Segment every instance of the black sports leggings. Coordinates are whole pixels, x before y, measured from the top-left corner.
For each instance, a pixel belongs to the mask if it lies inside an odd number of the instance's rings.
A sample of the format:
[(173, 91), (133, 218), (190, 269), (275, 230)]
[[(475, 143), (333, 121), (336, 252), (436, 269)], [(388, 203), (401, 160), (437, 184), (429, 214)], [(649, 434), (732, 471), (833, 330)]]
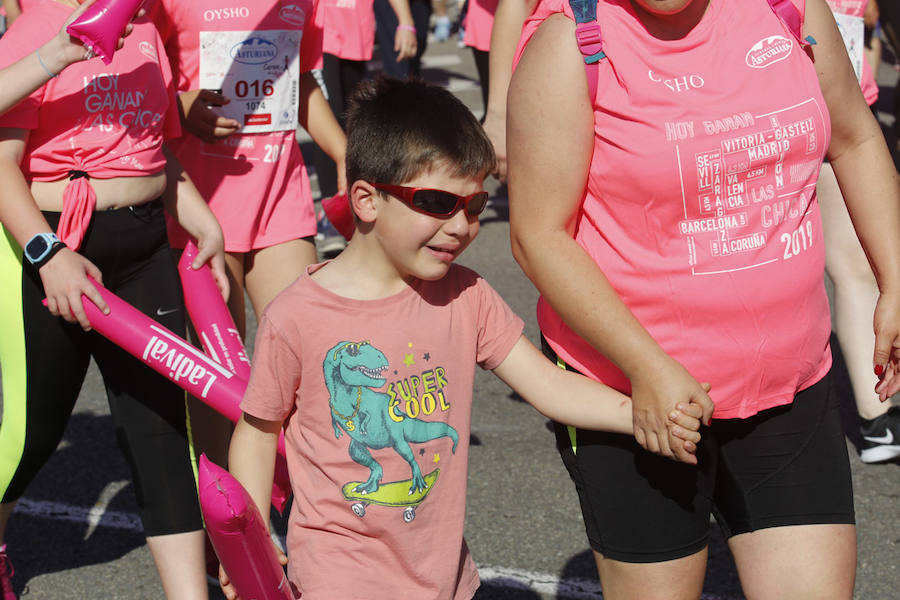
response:
[[(22, 250), (4, 229), (0, 241), (0, 359), (3, 388), (3, 417), (0, 426), (0, 491), (3, 503), (18, 499), (60, 442), (84, 379), (90, 358), (94, 357), (104, 380), (117, 439), (130, 466), (145, 533), (150, 536), (193, 531), (202, 528), (187, 433), (187, 416), (184, 392), (95, 332), (86, 332), (50, 314), (41, 303), (44, 293), (38, 272), (22, 259)], [(134, 307), (183, 337), (185, 332), (183, 300), (177, 274), (169, 249), (161, 200), (139, 206), (95, 213), (80, 251), (102, 271), (104, 285)], [(43, 213), (55, 230), (60, 213)]]

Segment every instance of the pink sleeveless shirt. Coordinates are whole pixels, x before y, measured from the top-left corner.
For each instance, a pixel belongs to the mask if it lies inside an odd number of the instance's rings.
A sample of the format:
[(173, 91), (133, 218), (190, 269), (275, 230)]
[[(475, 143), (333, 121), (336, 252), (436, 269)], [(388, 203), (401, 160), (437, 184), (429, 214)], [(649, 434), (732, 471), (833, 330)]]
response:
[(494, 16), (499, 0), (469, 0), (465, 24), (465, 30), (464, 41), (465, 45), (486, 52), (490, 50), (490, 43)]
[[(595, 144), (583, 206), (577, 222), (576, 238), (600, 267), (617, 292), (658, 343), (700, 381), (711, 381), (716, 418), (743, 418), (770, 407), (790, 403), (797, 392), (821, 379), (831, 366), (829, 308), (823, 281), (824, 251), (815, 184), (830, 137), (830, 120), (812, 62), (764, 0), (714, 0), (699, 24), (683, 39), (663, 42), (647, 34), (627, 0), (601, 0), (597, 11), (608, 58), (600, 62), (598, 91), (594, 103)], [(631, 385), (624, 374), (571, 330), (542, 298), (537, 313), (542, 332), (556, 352), (574, 367), (628, 394)], [(524, 27), (523, 45), (548, 15), (560, 11), (573, 18), (566, 0), (545, 0)]]
[(372, 58), (375, 32), (375, 21), (373, 7), (373, 0), (320, 0), (323, 4), (315, 16), (322, 21), (321, 26), (323, 33), (323, 52), (346, 60), (367, 61)]

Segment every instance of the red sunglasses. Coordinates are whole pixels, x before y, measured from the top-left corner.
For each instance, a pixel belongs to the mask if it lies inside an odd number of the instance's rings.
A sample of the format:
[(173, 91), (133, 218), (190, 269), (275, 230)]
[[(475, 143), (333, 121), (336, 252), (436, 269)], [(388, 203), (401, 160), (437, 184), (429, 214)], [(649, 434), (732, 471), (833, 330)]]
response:
[(467, 217), (476, 216), (482, 213), (486, 206), (489, 193), (482, 191), (465, 196), (460, 196), (443, 190), (427, 188), (415, 188), (388, 184), (372, 183), (373, 187), (394, 196), (416, 211), (435, 217), (444, 218), (452, 216), (463, 205)]

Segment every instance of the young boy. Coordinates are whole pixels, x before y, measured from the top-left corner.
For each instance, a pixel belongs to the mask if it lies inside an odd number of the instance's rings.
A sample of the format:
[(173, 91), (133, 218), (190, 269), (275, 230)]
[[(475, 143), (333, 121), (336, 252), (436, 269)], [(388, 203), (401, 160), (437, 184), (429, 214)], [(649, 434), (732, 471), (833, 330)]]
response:
[[(468, 109), (447, 91), (420, 83), (381, 79), (361, 86), (349, 109), (347, 171), (356, 230), (348, 247), (333, 261), (312, 267), (272, 302), (263, 316), (256, 339), (253, 370), (230, 449), (230, 467), (260, 507), (268, 507), (278, 433), (284, 425), (294, 500), (288, 528), (289, 580), (304, 599), (469, 599), (480, 584), (463, 537), (469, 430), (475, 364), (490, 369), (547, 417), (581, 427), (632, 434), (631, 399), (609, 388), (552, 364), (522, 335), (523, 323), (477, 273), (451, 263), (478, 234), (478, 217), (488, 198), (481, 186), (494, 161), (491, 144)], [(700, 420), (709, 421), (713, 405), (689, 404), (672, 413), (671, 429), (691, 453), (696, 449)], [(225, 584), (226, 595), (233, 599), (234, 589)]]

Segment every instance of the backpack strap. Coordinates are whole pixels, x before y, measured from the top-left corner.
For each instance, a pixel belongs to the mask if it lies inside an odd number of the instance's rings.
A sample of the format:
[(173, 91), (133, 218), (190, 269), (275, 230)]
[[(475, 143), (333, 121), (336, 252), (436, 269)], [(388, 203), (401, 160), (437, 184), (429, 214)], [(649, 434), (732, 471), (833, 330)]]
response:
[(770, 7), (793, 35), (803, 48), (816, 44), (816, 40), (810, 35), (805, 38), (801, 38), (802, 20), (802, 16), (799, 9), (794, 2), (797, 0), (768, 0)]
[(599, 80), (598, 65), (599, 61), (606, 58), (603, 48), (603, 41), (596, 13), (597, 0), (568, 0), (575, 18), (576, 26), (575, 37), (584, 60), (588, 83), (589, 95), (592, 101), (596, 95)]

